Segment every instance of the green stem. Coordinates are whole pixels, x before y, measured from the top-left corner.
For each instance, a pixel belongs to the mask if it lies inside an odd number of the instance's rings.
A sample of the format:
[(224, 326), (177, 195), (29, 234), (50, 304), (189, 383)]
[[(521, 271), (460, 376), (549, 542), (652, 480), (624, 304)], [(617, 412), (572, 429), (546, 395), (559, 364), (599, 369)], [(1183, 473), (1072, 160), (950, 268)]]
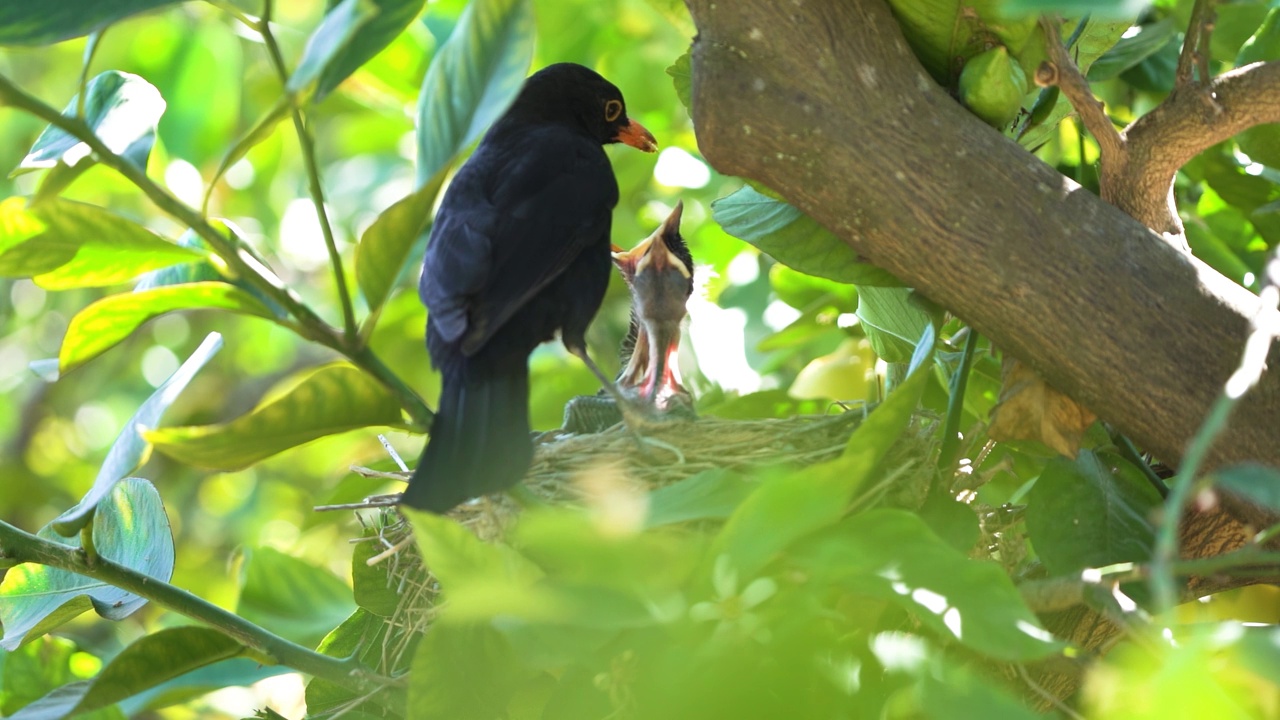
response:
[(85, 117), (85, 109), (89, 76), (93, 60), (100, 45), (101, 36), (109, 29), (105, 28), (89, 35), (87, 39), (79, 82), (79, 92), (77, 98), (76, 117), (82, 121)]
[(229, 14), (243, 24), (252, 30), (257, 31), (259, 27), (258, 21), (252, 18), (238, 8), (233, 4), (224, 0), (205, 0), (210, 4)]
[(267, 267), (251, 254), (238, 246), (234, 240), (216, 229), (200, 214), (177, 199), (151, 180), (142, 169), (108, 149), (88, 126), (79, 119), (68, 117), (17, 87), (6, 77), (0, 74), (0, 103), (20, 109), (60, 129), (88, 145), (99, 162), (113, 169), (139, 188), (158, 208), (197, 233), (227, 265), (232, 274), (241, 277), (297, 319), (300, 336), (331, 349), (347, 357), (378, 380), (398, 397), (401, 404), (417, 424), (428, 427), (433, 416), (421, 398), (380, 362), (368, 362), (371, 355), (362, 351), (354, 341), (349, 342), (317, 315)]
[(959, 426), (963, 413), (963, 402), (969, 376), (980, 335), (971, 327), (963, 349), (960, 363), (950, 382), (950, 395), (944, 427), (938, 466), (946, 478), (952, 477), (960, 446)]
[(1110, 438), (1117, 448), (1121, 456), (1137, 467), (1143, 473), (1147, 480), (1163, 499), (1167, 499), (1170, 491), (1163, 479), (1159, 477), (1128, 437), (1108, 426)]
[[(348, 288), (342, 261), (324, 202), (323, 190), (319, 173), (314, 142), (307, 127), (296, 97), (286, 89), (292, 117), (308, 177), (309, 192), (316, 211), (340, 298), (343, 315), (345, 339), (348, 344), (358, 342), (358, 332), (351, 295)], [(273, 10), (273, 0), (265, 0), (262, 20), (259, 24), (259, 32), (263, 39), (272, 62), (283, 85), (287, 87), (288, 73), (281, 51), (270, 28), (270, 20)]]
[(83, 550), (40, 538), (0, 521), (0, 553), (7, 559), (44, 565), (91, 578), (130, 592), (158, 605), (213, 627), (239, 642), (256, 655), (272, 663), (280, 664), (332, 682), (359, 693), (370, 693), (397, 682), (393, 679), (381, 677), (365, 668), (352, 658), (336, 658), (318, 653), (280, 637), (187, 591), (99, 556), (91, 562)]
[(1213, 442), (1225, 428), (1230, 415), (1238, 399), (1230, 397), (1224, 393), (1218, 397), (1211, 409), (1208, 417), (1192, 439), (1178, 472), (1173, 480), (1158, 529), (1151, 567), (1151, 582), (1157, 613), (1164, 613), (1176, 604), (1177, 598), (1174, 568), (1178, 547), (1178, 530), (1183, 510), (1191, 496), (1195, 484), (1194, 480)]

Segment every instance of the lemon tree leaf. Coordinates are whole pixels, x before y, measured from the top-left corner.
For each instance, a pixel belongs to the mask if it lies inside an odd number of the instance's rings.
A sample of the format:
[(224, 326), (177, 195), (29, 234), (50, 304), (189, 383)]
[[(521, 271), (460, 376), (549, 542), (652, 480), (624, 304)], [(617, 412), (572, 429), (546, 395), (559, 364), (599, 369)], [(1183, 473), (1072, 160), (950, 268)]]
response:
[[(9, 570), (0, 584), (0, 621), (5, 631), (0, 647), (11, 651), (28, 639), (49, 631), (91, 607), (104, 618), (120, 621), (147, 603), (143, 598), (100, 581), (44, 565), (25, 563)], [(149, 481), (139, 478), (129, 478), (113, 486), (106, 498), (98, 504), (92, 520), (95, 547), (101, 557), (165, 582), (171, 577), (174, 561), (174, 547), (168, 519), (158, 493)], [(80, 536), (65, 538), (56, 533), (51, 523), (36, 534), (43, 539), (72, 547), (80, 547)]]
[(465, 9), (448, 39), (438, 50), (423, 81), (418, 108), (418, 181), (424, 184), (450, 163), (454, 156), (473, 141), (503, 112), (519, 90), (532, 60), (535, 31), (533, 4), (530, 0), (474, 0)]
[(213, 308), (274, 320), (276, 316), (255, 297), (233, 285), (221, 282), (201, 282), (181, 285), (162, 286), (138, 292), (112, 295), (90, 304), (71, 319), (59, 353), (59, 371), (64, 374), (86, 363), (125, 339), (144, 323), (162, 314), (184, 309)]
[(387, 389), (366, 373), (349, 364), (335, 363), (299, 373), (276, 388), (255, 408), (243, 416), (227, 423), (203, 426), (177, 427), (149, 431), (144, 435), (158, 450), (175, 459), (193, 466), (228, 471), (242, 468), (283, 451), (325, 436), (373, 426), (399, 426), (404, 421), (399, 403)]

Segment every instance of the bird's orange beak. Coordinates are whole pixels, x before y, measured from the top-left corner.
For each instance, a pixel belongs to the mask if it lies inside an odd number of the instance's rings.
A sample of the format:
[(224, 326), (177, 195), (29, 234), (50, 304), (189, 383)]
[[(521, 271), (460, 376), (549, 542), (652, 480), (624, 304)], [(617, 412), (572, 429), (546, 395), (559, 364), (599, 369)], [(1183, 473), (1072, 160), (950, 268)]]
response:
[(656, 140), (652, 134), (640, 124), (634, 120), (630, 120), (628, 125), (618, 132), (617, 140), (621, 142), (645, 152), (655, 152), (658, 146)]

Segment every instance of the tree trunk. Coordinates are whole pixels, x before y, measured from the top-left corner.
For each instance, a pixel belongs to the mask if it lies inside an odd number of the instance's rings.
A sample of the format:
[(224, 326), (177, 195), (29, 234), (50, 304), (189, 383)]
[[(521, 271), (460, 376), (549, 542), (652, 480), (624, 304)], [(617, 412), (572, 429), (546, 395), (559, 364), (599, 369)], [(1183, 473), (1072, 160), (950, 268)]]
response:
[[(883, 0), (828, 2), (687, 0), (699, 33), (694, 43), (692, 108), (700, 149), (718, 171), (760, 180), (844, 240), (859, 255), (883, 267), (970, 324), (1167, 463), (1174, 464), (1239, 361), (1250, 320), (1260, 306), (1256, 296), (1178, 250), (1138, 222), (1077, 185), (966, 111), (920, 67)], [(1211, 466), (1249, 459), (1280, 465), (1280, 375), (1270, 371), (1237, 408), (1230, 427), (1215, 446)], [(1272, 343), (1271, 365), (1280, 368), (1280, 343)]]
[[(837, 235), (860, 256), (883, 267), (955, 314), (1165, 462), (1175, 465), (1239, 361), (1259, 299), (1053, 169), (963, 109), (918, 63), (884, 1), (686, 0), (698, 30), (692, 54), (692, 111), (700, 149), (716, 170), (761, 181)], [(1208, 467), (1249, 459), (1280, 466), (1280, 374), (1269, 371), (1238, 407), (1213, 451)], [(1182, 521), (1182, 557), (1204, 557), (1235, 549), (1249, 538), (1250, 507), (1227, 506), (1186, 512)], [(1104, 653), (1121, 629), (1091, 609), (1079, 607), (1044, 618), (1055, 634)], [(1080, 677), (1041, 669), (1037, 682), (1060, 699), (1071, 695)], [(1280, 369), (1280, 343), (1271, 344), (1270, 367)]]

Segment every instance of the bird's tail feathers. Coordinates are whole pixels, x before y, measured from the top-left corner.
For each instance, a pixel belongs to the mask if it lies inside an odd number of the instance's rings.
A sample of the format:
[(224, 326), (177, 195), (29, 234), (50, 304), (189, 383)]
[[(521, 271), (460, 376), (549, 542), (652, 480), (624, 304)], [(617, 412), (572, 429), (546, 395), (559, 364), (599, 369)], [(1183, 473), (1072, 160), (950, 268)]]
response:
[(457, 368), (446, 368), (441, 398), (428, 443), (401, 500), (404, 505), (436, 512), (445, 512), (467, 499), (506, 489), (521, 480), (533, 456), (528, 417), (528, 365), (522, 360), (506, 367), (479, 370), (462, 361)]

